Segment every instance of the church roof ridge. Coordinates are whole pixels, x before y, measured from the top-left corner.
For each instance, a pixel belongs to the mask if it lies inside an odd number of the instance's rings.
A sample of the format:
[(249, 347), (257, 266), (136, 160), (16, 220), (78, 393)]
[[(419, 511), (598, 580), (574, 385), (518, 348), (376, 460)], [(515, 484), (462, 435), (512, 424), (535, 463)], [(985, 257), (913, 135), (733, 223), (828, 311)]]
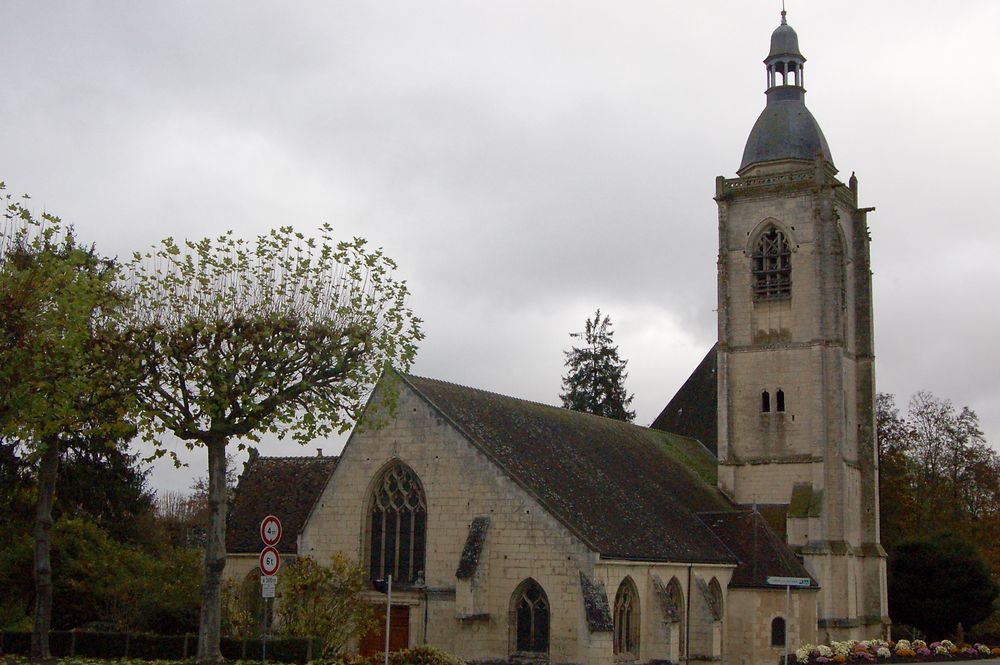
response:
[(535, 400), (523, 398), (478, 387), (437, 378), (404, 373), (399, 374), (405, 378), (412, 378), (452, 386), (518, 402), (522, 402), (529, 405), (553, 409), (560, 412), (566, 412), (576, 414), (580, 416), (601, 419), (617, 425), (633, 427), (645, 430), (654, 430), (674, 436), (697, 441), (695, 437), (635, 423), (621, 420), (597, 414), (569, 409), (565, 407)]

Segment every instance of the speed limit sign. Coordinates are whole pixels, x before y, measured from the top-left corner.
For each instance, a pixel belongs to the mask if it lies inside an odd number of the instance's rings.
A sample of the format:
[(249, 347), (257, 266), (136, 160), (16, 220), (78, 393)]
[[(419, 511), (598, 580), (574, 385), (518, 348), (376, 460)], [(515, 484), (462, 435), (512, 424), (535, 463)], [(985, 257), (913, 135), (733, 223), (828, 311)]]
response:
[(259, 558), (259, 566), (262, 574), (266, 576), (271, 576), (275, 575), (279, 568), (280, 564), (280, 553), (272, 546), (266, 546), (261, 552)]
[(269, 515), (262, 520), (260, 527), (261, 538), (265, 545), (272, 546), (276, 545), (280, 541), (282, 534), (282, 528), (280, 520), (275, 515)]

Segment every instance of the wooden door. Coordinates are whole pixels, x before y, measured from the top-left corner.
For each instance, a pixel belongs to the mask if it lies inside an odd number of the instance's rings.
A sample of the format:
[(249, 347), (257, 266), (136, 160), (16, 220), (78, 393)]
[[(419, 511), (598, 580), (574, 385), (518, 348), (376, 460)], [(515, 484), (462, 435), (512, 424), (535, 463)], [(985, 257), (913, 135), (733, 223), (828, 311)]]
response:
[[(397, 605), (391, 607), (390, 624), (390, 632), (389, 651), (395, 651), (405, 649), (409, 647), (409, 606)], [(363, 656), (384, 652), (385, 644), (385, 605), (376, 608), (376, 614), (378, 622), (377, 626), (362, 637), (359, 644), (359, 653)]]

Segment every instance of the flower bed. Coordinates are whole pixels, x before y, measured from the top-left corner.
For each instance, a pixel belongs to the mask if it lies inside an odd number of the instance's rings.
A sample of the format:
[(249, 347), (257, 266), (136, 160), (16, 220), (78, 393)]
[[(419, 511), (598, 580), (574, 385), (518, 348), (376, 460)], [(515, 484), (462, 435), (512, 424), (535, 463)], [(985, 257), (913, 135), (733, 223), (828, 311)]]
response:
[(1000, 647), (992, 648), (984, 644), (956, 644), (948, 640), (928, 643), (922, 640), (887, 642), (883, 640), (875, 639), (862, 641), (833, 642), (829, 645), (803, 645), (796, 650), (794, 655), (798, 665), (817, 665), (851, 663), (947, 661), (956, 659), (963, 660), (1000, 657)]

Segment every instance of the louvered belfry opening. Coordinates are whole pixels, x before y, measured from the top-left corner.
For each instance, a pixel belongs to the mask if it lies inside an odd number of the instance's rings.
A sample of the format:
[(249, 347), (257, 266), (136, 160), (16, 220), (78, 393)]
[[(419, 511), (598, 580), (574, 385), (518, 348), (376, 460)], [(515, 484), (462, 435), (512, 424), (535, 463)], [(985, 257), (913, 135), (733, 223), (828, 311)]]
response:
[(789, 298), (791, 294), (791, 281), (790, 248), (784, 233), (776, 227), (770, 226), (760, 237), (753, 255), (753, 291), (754, 301), (782, 299)]
[(426, 532), (426, 498), (418, 477), (409, 467), (402, 463), (395, 463), (383, 472), (373, 491), (370, 519), (370, 575), (372, 580), (381, 580), (392, 574), (394, 584), (414, 584), (423, 575), (425, 558)]

